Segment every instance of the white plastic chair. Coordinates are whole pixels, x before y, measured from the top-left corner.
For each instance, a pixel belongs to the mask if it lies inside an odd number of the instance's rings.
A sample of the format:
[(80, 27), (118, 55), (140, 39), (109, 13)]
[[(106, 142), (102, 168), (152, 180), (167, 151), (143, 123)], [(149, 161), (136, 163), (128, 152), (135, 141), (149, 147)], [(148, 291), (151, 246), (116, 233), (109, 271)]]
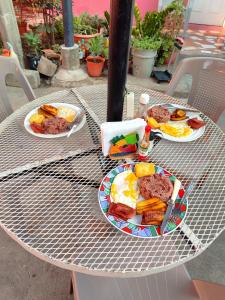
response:
[(191, 75), (192, 79), (192, 84), (191, 89), (188, 100), (188, 103), (197, 108), (207, 115), (216, 123), (225, 109), (225, 98), (224, 94), (225, 88), (225, 60), (217, 58), (205, 57), (193, 57), (191, 58), (186, 58), (181, 61), (176, 69), (172, 79), (168, 87), (166, 94), (172, 96), (176, 88), (183, 76), (187, 74)]
[(8, 99), (6, 84), (5, 79), (7, 74), (13, 74), (16, 78), (20, 84), (21, 88), (23, 88), (24, 91), (29, 101), (31, 101), (35, 99), (36, 98), (32, 88), (29, 82), (25, 76), (21, 67), (19, 63), (19, 61), (15, 53), (12, 50), (12, 54), (10, 57), (0, 56), (0, 110), (0, 122), (2, 121), (9, 115), (13, 112), (13, 110), (9, 102), (9, 97)]

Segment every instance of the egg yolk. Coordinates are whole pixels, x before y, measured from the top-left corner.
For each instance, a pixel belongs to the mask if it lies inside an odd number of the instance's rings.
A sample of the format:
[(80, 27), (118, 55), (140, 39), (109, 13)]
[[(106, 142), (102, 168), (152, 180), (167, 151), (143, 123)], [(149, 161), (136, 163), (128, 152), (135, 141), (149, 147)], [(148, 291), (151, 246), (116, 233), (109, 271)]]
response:
[(185, 127), (185, 125), (180, 124), (178, 128), (178, 126), (176, 127), (172, 125), (168, 124), (163, 124), (160, 126), (160, 130), (167, 134), (172, 135), (170, 136), (180, 137), (184, 137), (189, 135), (193, 132), (192, 131), (189, 127)]
[(130, 197), (136, 199), (138, 195), (137, 196), (137, 192), (133, 189), (129, 189), (131, 190), (126, 190), (122, 193), (127, 197)]

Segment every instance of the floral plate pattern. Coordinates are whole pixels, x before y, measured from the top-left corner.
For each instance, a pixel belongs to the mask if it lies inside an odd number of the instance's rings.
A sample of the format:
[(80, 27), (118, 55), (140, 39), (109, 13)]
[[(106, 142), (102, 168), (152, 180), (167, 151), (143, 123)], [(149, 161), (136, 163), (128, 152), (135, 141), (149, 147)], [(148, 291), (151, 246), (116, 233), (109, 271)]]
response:
[[(108, 214), (109, 206), (111, 202), (110, 192), (111, 194), (111, 186), (115, 178), (118, 174), (128, 170), (134, 171), (135, 163), (132, 164), (127, 164), (121, 165), (112, 170), (105, 176), (100, 185), (99, 190), (98, 197), (100, 206), (103, 213), (107, 220), (115, 227), (121, 231), (127, 234), (135, 237), (144, 238), (155, 238), (160, 236), (160, 226), (135, 224), (131, 220), (125, 221), (121, 219)], [(175, 208), (181, 207), (180, 208), (180, 214), (174, 218), (173, 213), (164, 231), (164, 235), (169, 233), (175, 230), (182, 223), (185, 218), (187, 211), (188, 207), (188, 203), (187, 199), (183, 200), (181, 206), (179, 205), (184, 195), (184, 188), (181, 186), (177, 197), (175, 203)], [(169, 178), (172, 183), (177, 178), (166, 170), (158, 166), (155, 166), (155, 173), (159, 174), (162, 176), (170, 177)]]

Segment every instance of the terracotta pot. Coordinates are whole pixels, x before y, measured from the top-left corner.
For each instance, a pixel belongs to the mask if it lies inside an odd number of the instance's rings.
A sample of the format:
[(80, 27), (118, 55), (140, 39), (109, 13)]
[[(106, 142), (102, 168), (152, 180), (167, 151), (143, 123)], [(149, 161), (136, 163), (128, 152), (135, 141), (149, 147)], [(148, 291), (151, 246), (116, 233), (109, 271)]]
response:
[(88, 56), (86, 60), (87, 62), (87, 69), (89, 76), (94, 77), (99, 77), (102, 73), (104, 65), (105, 59), (103, 57), (99, 56), (94, 57), (92, 56)]
[(74, 34), (74, 42), (76, 43), (80, 42), (81, 44), (82, 39), (84, 40), (85, 44), (89, 41), (88, 40), (96, 37), (101, 35), (101, 33), (95, 33), (97, 34), (86, 35), (78, 34)]

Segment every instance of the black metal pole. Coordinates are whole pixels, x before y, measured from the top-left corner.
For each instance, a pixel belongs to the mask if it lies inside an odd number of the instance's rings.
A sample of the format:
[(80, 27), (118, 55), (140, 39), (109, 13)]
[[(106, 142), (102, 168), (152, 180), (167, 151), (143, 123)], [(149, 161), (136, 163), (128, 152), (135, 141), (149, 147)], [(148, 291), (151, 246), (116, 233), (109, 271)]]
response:
[(74, 38), (73, 21), (72, 4), (72, 0), (62, 0), (63, 17), (64, 33), (64, 43), (66, 47), (73, 47), (74, 45)]
[(121, 121), (122, 119), (124, 96), (125, 92), (125, 88), (128, 66), (128, 61), (132, 23), (134, 0), (111, 0), (110, 17), (110, 36), (109, 63), (108, 86), (108, 96), (107, 117), (107, 121)]

